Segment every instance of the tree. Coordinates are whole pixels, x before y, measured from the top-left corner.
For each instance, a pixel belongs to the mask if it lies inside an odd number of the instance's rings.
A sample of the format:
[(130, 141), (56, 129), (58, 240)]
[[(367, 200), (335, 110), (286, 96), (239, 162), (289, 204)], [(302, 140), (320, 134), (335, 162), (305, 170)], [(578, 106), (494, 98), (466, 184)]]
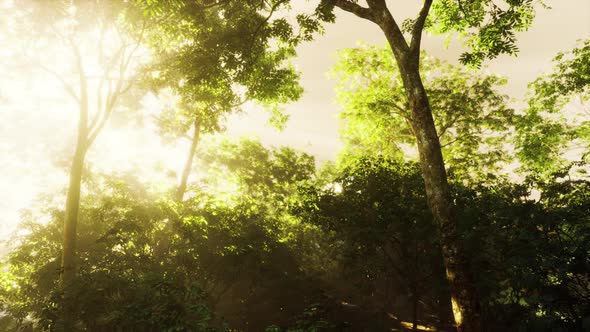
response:
[(524, 164), (525, 168), (537, 174), (546, 176), (553, 172), (567, 169), (571, 166), (563, 154), (568, 150), (579, 149), (580, 161), (587, 162), (590, 145), (590, 111), (588, 104), (590, 96), (590, 40), (584, 40), (581, 45), (566, 53), (559, 53), (553, 60), (555, 67), (553, 71), (538, 78), (528, 86), (531, 92), (526, 113), (518, 119), (516, 147), (517, 147), (519, 160)]
[[(156, 234), (155, 230), (163, 220), (172, 216), (175, 210), (161, 197), (162, 193), (150, 191), (146, 185), (132, 175), (118, 176), (99, 174), (86, 174), (85, 180), (89, 189), (81, 200), (79, 217), (77, 254), (82, 258), (77, 265), (77, 281), (70, 286), (70, 291), (77, 299), (76, 311), (70, 314), (76, 318), (76, 327), (82, 330), (103, 331), (132, 330), (157, 331), (169, 329), (200, 331), (214, 331), (210, 327), (217, 323), (207, 306), (205, 294), (196, 280), (182, 284), (177, 283), (179, 278), (193, 266), (169, 264), (163, 271), (153, 259), (151, 247)], [(59, 276), (55, 273), (60, 264), (61, 229), (65, 215), (62, 207), (46, 202), (41, 211), (50, 215), (50, 221), (44, 226), (37, 221), (35, 211), (31, 210), (24, 216), (22, 228), (27, 230), (29, 234), (20, 238), (23, 243), (10, 254), (8, 275), (13, 287), (3, 288), (0, 295), (6, 301), (1, 308), (20, 321), (31, 320), (36, 331), (56, 330), (60, 328), (60, 313)]]
[[(303, 309), (314, 284), (302, 275), (294, 258), (296, 251), (290, 249), (294, 218), (289, 215), (288, 204), (296, 193), (295, 187), (298, 183), (309, 180), (315, 170), (313, 157), (287, 148), (267, 149), (254, 140), (235, 143), (226, 142), (210, 147), (207, 155), (203, 186), (189, 188), (190, 197), (180, 202), (170, 201), (163, 192), (155, 192), (131, 173), (124, 176), (97, 174), (86, 176), (89, 190), (82, 200), (80, 209), (78, 254), (82, 257), (78, 265), (78, 280), (70, 290), (78, 299), (75, 315), (81, 328), (94, 331), (132, 330), (157, 331), (172, 329), (183, 331), (210, 331), (209, 327), (222, 327), (228, 322), (233, 327), (259, 331), (272, 323), (286, 323), (291, 315)], [(47, 201), (42, 208), (52, 217), (46, 225), (40, 225), (31, 211), (24, 216), (23, 229), (28, 231), (18, 239), (22, 244), (8, 257), (9, 269), (0, 272), (0, 308), (19, 320), (31, 319), (35, 327), (54, 329), (59, 318), (58, 277), (54, 272), (59, 266), (60, 244), (60, 226), (64, 217), (63, 209)], [(152, 246), (158, 239), (162, 225), (174, 219), (178, 220), (178, 226), (169, 230), (170, 254), (157, 258)], [(235, 185), (236, 190), (227, 193), (228, 182)]]
[[(61, 261), (61, 279), (60, 286), (63, 298), (62, 309), (62, 330), (73, 331), (75, 323), (75, 298), (70, 291), (76, 280), (76, 237), (83, 175), (86, 155), (113, 112), (123, 105), (123, 98), (128, 97), (136, 82), (134, 76), (137, 66), (137, 58), (142, 33), (123, 34), (119, 25), (123, 13), (131, 9), (125, 3), (89, 1), (61, 1), (49, 3), (21, 1), (12, 9), (23, 25), (20, 31), (30, 34), (32, 42), (25, 56), (35, 66), (52, 75), (61, 84), (63, 89), (74, 101), (78, 109), (79, 116), (75, 148), (71, 162), (65, 212)], [(60, 48), (68, 51), (64, 53), (68, 58), (57, 63), (48, 63), (47, 59), (57, 61), (56, 58), (42, 56), (56, 52)]]
[[(432, 217), (428, 210), (418, 164), (368, 154), (343, 160), (326, 186), (320, 179), (310, 185), (300, 188), (303, 203), (296, 210), (303, 221), (318, 226), (333, 237), (332, 241), (319, 242), (318, 246), (334, 247), (331, 257), (338, 265), (322, 275), (332, 293), (361, 308), (377, 312), (392, 313), (401, 321), (409, 321), (413, 324), (435, 325), (442, 330), (449, 326), (450, 306), (440, 301), (446, 294), (442, 264), (434, 227), (430, 221)], [(364, 322), (366, 329), (385, 330), (386, 326), (371, 326), (372, 322)]]
[[(456, 31), (465, 35), (471, 51), (462, 55), (461, 59), (465, 63), (477, 66), (486, 58), (492, 58), (503, 53), (515, 54), (517, 50), (515, 43), (515, 31), (526, 29), (531, 23), (534, 13), (533, 0), (513, 1), (506, 1), (499, 7), (494, 1), (484, 0), (472, 1), (468, 4), (461, 1), (444, 0), (440, 1), (425, 0), (416, 18), (406, 21), (400, 26), (393, 16), (385, 0), (367, 0), (367, 7), (360, 5), (357, 1), (341, 0), (326, 0), (321, 2), (318, 8), (321, 17), (327, 20), (335, 20), (333, 9), (336, 7), (376, 24), (383, 31), (397, 64), (409, 106), (412, 131), (416, 138), (429, 206), (438, 227), (443, 256), (451, 291), (451, 297), (457, 325), (459, 331), (477, 331), (481, 329), (478, 299), (473, 286), (473, 276), (469, 276), (467, 257), (453, 215), (453, 208), (440, 143), (433, 118), (430, 102), (420, 74), (421, 41), (423, 30), (427, 28), (440, 32), (449, 32)], [(405, 31), (408, 35), (408, 40), (404, 35)]]
[[(171, 89), (178, 98), (178, 103), (159, 117), (161, 132), (179, 137), (191, 132), (189, 149), (174, 198), (178, 203), (183, 200), (201, 134), (220, 131), (225, 117), (234, 112), (239, 112), (242, 105), (248, 101), (258, 102), (280, 117), (279, 105), (300, 98), (302, 90), (297, 82), (299, 75), (288, 61), (295, 54), (294, 47), (303, 37), (303, 32), (294, 36), (285, 19), (274, 17), (285, 1), (229, 1), (214, 3), (202, 3), (191, 1), (138, 1), (145, 16), (136, 20), (136, 24), (144, 25), (147, 21), (151, 28), (147, 39), (155, 58), (149, 69), (148, 83), (153, 89), (160, 90), (166, 88)], [(169, 241), (163, 238), (157, 246), (157, 252), (165, 252)], [(167, 227), (174, 227), (175, 222), (171, 222)]]
[(485, 311), (485, 325), (502, 330), (532, 330), (547, 331), (554, 330), (581, 331), (587, 329), (589, 321), (588, 301), (590, 300), (588, 282), (590, 267), (587, 253), (590, 230), (588, 222), (588, 181), (578, 180), (564, 180), (556, 177), (536, 186), (542, 193), (538, 200), (530, 200), (531, 183), (517, 184), (501, 181), (491, 184), (482, 184), (469, 187), (455, 186), (455, 201), (461, 212), (461, 224), (466, 236), (466, 245), (472, 253), (472, 271), (482, 276), (476, 281)]
[[(325, 282), (327, 292), (360, 308), (395, 314), (398, 319), (447, 330), (447, 319), (451, 319), (450, 306), (445, 306), (445, 278), (440, 259), (440, 248), (436, 238), (436, 226), (427, 222), (432, 217), (426, 207), (425, 194), (418, 166), (378, 156), (370, 155), (347, 159), (326, 179), (318, 179), (300, 187), (301, 195), (295, 212), (304, 222), (320, 227), (328, 239), (315, 242), (318, 249), (333, 260), (311, 268), (303, 263), (302, 268), (319, 270), (319, 279)], [(479, 276), (475, 284), (480, 298), (483, 326), (495, 330), (583, 330), (588, 323), (588, 305), (590, 290), (587, 284), (590, 268), (587, 252), (590, 227), (588, 223), (588, 181), (553, 178), (537, 186), (543, 193), (538, 201), (530, 200), (531, 183), (516, 184), (500, 179), (490, 182), (452, 183), (452, 193), (457, 209), (456, 220), (470, 254), (470, 273)], [(367, 319), (358, 325), (367, 328)], [(386, 330), (375, 326), (373, 330)], [(300, 255), (309, 255), (303, 250)]]
[[(508, 97), (496, 91), (496, 87), (506, 83), (505, 79), (492, 75), (477, 74), (423, 55), (421, 65), (426, 90), (430, 98), (435, 123), (445, 159), (450, 170), (456, 178), (475, 180), (487, 173), (497, 172), (503, 162), (509, 162), (510, 158), (502, 145), (509, 133), (508, 129), (512, 124), (514, 113), (506, 104)], [(414, 159), (405, 149), (415, 149), (416, 140), (412, 130), (408, 104), (395, 61), (388, 48), (362, 47), (340, 51), (339, 60), (332, 73), (338, 80), (338, 98), (344, 110), (341, 114), (343, 125), (342, 136), (346, 144), (343, 160), (358, 155), (378, 155), (398, 159)]]

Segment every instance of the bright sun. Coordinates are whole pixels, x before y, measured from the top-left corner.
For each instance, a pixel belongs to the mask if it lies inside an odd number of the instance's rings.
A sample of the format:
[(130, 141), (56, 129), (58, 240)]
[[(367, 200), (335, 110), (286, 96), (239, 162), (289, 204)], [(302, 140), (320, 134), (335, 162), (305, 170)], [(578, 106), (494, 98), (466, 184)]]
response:
[[(22, 209), (39, 208), (39, 195), (52, 194), (54, 202), (63, 203), (68, 180), (68, 173), (74, 148), (81, 103), (81, 70), (87, 90), (90, 122), (100, 120), (109, 99), (119, 86), (131, 80), (141, 65), (149, 60), (149, 53), (116, 31), (105, 28), (79, 33), (70, 39), (68, 25), (55, 27), (60, 31), (47, 31), (47, 35), (42, 35), (27, 39), (12, 28), (17, 16), (0, 16), (0, 111), (0, 182), (2, 186), (0, 193), (0, 239), (9, 239), (16, 229)], [(130, 173), (160, 190), (166, 190), (177, 184), (188, 149), (187, 140), (179, 140), (174, 144), (163, 144), (157, 132), (153, 119), (167, 104), (174, 103), (170, 98), (148, 94), (132, 107), (122, 107), (113, 112), (90, 149), (86, 158), (86, 165), (93, 173), (119, 174)], [(251, 135), (264, 125), (263, 118), (267, 116), (249, 104), (244, 107), (250, 112), (255, 111), (257, 120), (236, 117), (229, 120), (234, 124), (229, 131), (230, 136)], [(235, 190), (234, 183), (220, 183), (218, 190), (229, 193)], [(0, 242), (0, 257), (5, 251), (4, 247), (11, 244)], [(10, 8), (11, 2), (0, 1), (4, 9)], [(121, 72), (121, 65), (127, 65), (126, 70)]]
[[(19, 221), (20, 209), (32, 207), (38, 195), (60, 192), (67, 184), (67, 174), (74, 145), (79, 116), (83, 82), (87, 88), (90, 123), (99, 122), (109, 101), (120, 86), (132, 79), (141, 64), (149, 60), (149, 54), (116, 31), (103, 28), (68, 37), (68, 27), (55, 27), (62, 30), (28, 40), (12, 29), (12, 23), (18, 16), (2, 16), (0, 23), (0, 72), (2, 76), (0, 83), (0, 180), (2, 187), (0, 194), (0, 239), (8, 239)], [(159, 111), (163, 102), (151, 94), (142, 99), (138, 107), (117, 109), (110, 115), (139, 119), (126, 125), (114, 125), (112, 121), (108, 121), (90, 150), (86, 160), (92, 171), (110, 173), (132, 172), (138, 177), (156, 183), (165, 177), (166, 172), (157, 172), (156, 168), (178, 170), (182, 164), (182, 152), (185, 145), (164, 146), (150, 125), (151, 115)], [(10, 9), (11, 3), (2, 1), (2, 9)], [(138, 122), (142, 122), (142, 126), (134, 126)], [(79, 78), (82, 71), (84, 82)]]

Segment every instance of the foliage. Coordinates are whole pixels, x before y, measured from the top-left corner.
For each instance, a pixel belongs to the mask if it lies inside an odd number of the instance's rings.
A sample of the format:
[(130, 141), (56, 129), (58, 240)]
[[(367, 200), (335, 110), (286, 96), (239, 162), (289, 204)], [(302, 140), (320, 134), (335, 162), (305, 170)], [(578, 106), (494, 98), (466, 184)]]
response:
[[(539, 185), (543, 193), (538, 203), (529, 199), (529, 184), (517, 185), (497, 180), (468, 186), (455, 183), (453, 196), (457, 205), (456, 216), (468, 251), (471, 273), (477, 276), (477, 288), (483, 310), (484, 326), (509, 330), (549, 330), (554, 329), (581, 330), (588, 316), (587, 305), (590, 293), (587, 282), (589, 277), (588, 244), (588, 181), (552, 181)], [(296, 211), (307, 222), (318, 225), (333, 236), (324, 246), (337, 246), (335, 268), (322, 276), (331, 292), (365, 308), (376, 308), (397, 314), (402, 320), (413, 321), (412, 301), (417, 300), (419, 321), (441, 326), (447, 324), (449, 308), (444, 306), (444, 276), (432, 218), (428, 211), (418, 170), (415, 165), (406, 165), (379, 157), (371, 158), (364, 157), (347, 163), (333, 180), (332, 185), (302, 187), (302, 203)]]
[(441, 277), (441, 264), (432, 219), (426, 204), (425, 195), (419, 169), (415, 164), (404, 164), (381, 157), (372, 158), (362, 157), (343, 167), (330, 185), (321, 187), (314, 186), (301, 188), (305, 199), (299, 211), (305, 221), (319, 226), (331, 235), (338, 249), (336, 258), (339, 263), (337, 269), (324, 277), (332, 284), (344, 287), (348, 300), (363, 307), (376, 308), (411, 319), (412, 301), (426, 303), (426, 294), (434, 295), (432, 303), (425, 304), (438, 314), (437, 293), (445, 290)]
[(567, 53), (560, 53), (553, 60), (555, 65), (553, 72), (543, 75), (530, 84), (531, 95), (526, 112), (518, 121), (517, 132), (517, 139), (518, 157), (523, 163), (526, 169), (538, 174), (547, 175), (564, 167), (568, 168), (568, 160), (565, 154), (568, 150), (581, 149), (581, 160), (587, 159), (590, 145), (590, 125), (588, 105), (590, 94), (590, 40), (582, 41), (580, 46)]
[[(446, 162), (456, 175), (464, 178), (497, 172), (504, 162), (511, 161), (503, 145), (513, 123), (514, 111), (507, 106), (508, 97), (498, 92), (496, 88), (507, 83), (505, 79), (492, 75), (485, 75), (471, 72), (423, 55), (421, 63), (421, 71), (431, 106)], [(332, 74), (338, 79), (339, 100), (344, 109), (341, 115), (343, 126), (342, 135), (347, 145), (343, 158), (358, 155), (374, 154), (399, 159), (413, 159), (408, 150), (414, 150), (416, 143), (411, 124), (411, 115), (406, 95), (395, 61), (388, 48), (362, 47), (340, 51), (339, 61)]]
[[(98, 176), (88, 179), (86, 197), (82, 204), (79, 229), (78, 268), (79, 279), (72, 287), (76, 298), (80, 327), (94, 331), (110, 331), (117, 327), (140, 331), (205, 331), (215, 328), (223, 328), (224, 323), (213, 316), (211, 308), (234, 326), (265, 327), (272, 321), (282, 321), (288, 313), (302, 311), (304, 303), (288, 303), (285, 298), (304, 293), (300, 285), (302, 276), (292, 258), (293, 253), (287, 244), (292, 227), (287, 223), (286, 206), (295, 189), (287, 189), (298, 182), (308, 179), (313, 171), (313, 158), (287, 149), (267, 150), (258, 143), (247, 141), (242, 144), (225, 144), (224, 153), (209, 162), (219, 168), (236, 174), (241, 193), (231, 203), (212, 195), (214, 189), (193, 188), (189, 194), (191, 198), (183, 202), (173, 202), (161, 199), (162, 195), (151, 192), (133, 177)], [(20, 321), (30, 316), (42, 330), (54, 327), (59, 307), (59, 294), (56, 289), (59, 273), (60, 228), (64, 212), (51, 207), (52, 219), (45, 227), (32, 220), (23, 225), (29, 231), (21, 238), (22, 244), (10, 256), (6, 282), (2, 282), (2, 308)], [(171, 229), (171, 255), (164, 257), (154, 255), (154, 243), (166, 223), (180, 221), (178, 227)], [(248, 171), (256, 168), (270, 170), (258, 176)], [(246, 150), (256, 157), (243, 159)], [(291, 287), (291, 292), (277, 290)], [(215, 181), (204, 181), (213, 186)]]
[(535, 15), (535, 4), (544, 5), (543, 1), (527, 0), (506, 0), (502, 1), (482, 0), (469, 1), (453, 0), (433, 1), (433, 12), (427, 22), (430, 30), (439, 33), (449, 33), (456, 32), (463, 38), (470, 51), (463, 53), (460, 58), (461, 62), (468, 65), (479, 67), (484, 60), (494, 58), (501, 54), (515, 55), (518, 51), (516, 43), (516, 33), (527, 30), (531, 25)]
[(266, 107), (277, 116), (278, 105), (299, 99), (303, 89), (298, 85), (299, 75), (288, 61), (295, 55), (294, 47), (299, 43), (303, 33), (295, 34), (285, 18), (277, 17), (277, 13), (284, 6), (283, 1), (222, 1), (205, 5), (193, 1), (137, 1), (144, 17), (131, 19), (133, 29), (148, 28), (147, 42), (154, 56), (154, 62), (147, 67), (145, 84), (157, 91), (167, 87), (180, 99), (168, 108), (159, 120), (162, 132), (177, 137), (184, 135), (192, 123), (198, 118), (202, 132), (221, 131), (224, 117), (233, 112), (239, 112), (242, 105), (247, 101), (253, 101)]
[[(77, 314), (82, 328), (94, 331), (111, 331), (119, 328), (149, 331), (206, 331), (211, 317), (199, 285), (194, 283), (179, 284), (179, 271), (161, 267), (151, 256), (154, 230), (170, 210), (166, 203), (159, 201), (143, 188), (135, 186), (129, 181), (134, 179), (101, 178), (93, 180), (92, 191), (82, 203), (78, 244), (78, 278), (71, 288), (77, 299)], [(63, 218), (63, 212), (57, 209), (51, 209), (52, 219), (45, 227), (31, 220), (24, 224), (29, 233), (22, 238), (23, 244), (11, 254), (9, 260), (15, 288), (4, 290), (8, 306), (6, 310), (20, 320), (30, 316), (42, 330), (54, 328), (58, 316), (60, 295), (57, 290), (61, 236), (59, 231)]]
[(458, 203), (467, 217), (464, 224), (471, 252), (481, 253), (474, 256), (473, 272), (485, 277), (479, 278), (480, 290), (486, 302), (488, 325), (501, 321), (507, 323), (506, 329), (514, 330), (521, 329), (544, 330), (582, 330), (588, 315), (588, 299), (589, 291), (587, 282), (589, 274), (588, 247), (587, 241), (590, 229), (586, 212), (588, 204), (587, 181), (570, 181), (560, 182), (550, 181), (543, 186), (540, 200), (536, 202), (527, 199), (527, 187), (523, 185), (498, 184), (480, 187), (468, 194), (462, 189), (457, 197)]
[[(448, 329), (451, 316), (437, 228), (428, 207), (423, 178), (416, 164), (405, 160), (404, 149), (415, 144), (406, 94), (390, 51), (367, 47), (344, 51), (336, 70), (345, 111), (347, 150), (338, 163), (317, 171), (313, 156), (287, 148), (268, 148), (255, 140), (225, 141), (203, 150), (200, 164), (202, 177), (187, 189), (186, 200), (170, 200), (167, 193), (150, 191), (150, 184), (129, 175), (88, 175), (78, 223), (77, 280), (68, 289), (75, 296), (78, 331), (226, 331), (232, 329), (262, 331), (343, 331), (348, 329), (383, 330), (399, 329), (409, 321)], [(581, 46), (556, 58), (556, 72), (535, 81), (527, 115), (519, 118), (520, 157), (532, 170), (548, 169), (547, 173), (518, 185), (483, 174), (497, 170), (498, 162), (509, 160), (500, 145), (515, 117), (497, 88), (505, 79), (470, 72), (423, 56), (421, 69), (445, 155), (451, 166), (454, 217), (468, 253), (469, 272), (476, 282), (485, 326), (490, 330), (584, 330), (590, 328), (590, 182), (552, 173), (559, 158), (553, 151), (575, 138), (588, 139), (587, 120), (570, 127), (547, 115), (556, 114), (576, 96), (588, 99), (588, 40)], [(60, 26), (68, 34), (92, 31), (97, 16), (124, 28), (137, 43), (139, 30), (146, 35), (140, 42), (153, 53), (153, 62), (144, 68), (142, 90), (129, 96), (131, 102), (148, 88), (160, 93), (166, 90), (178, 98), (158, 119), (162, 135), (183, 136), (197, 120), (205, 133), (221, 130), (224, 116), (238, 110), (243, 101), (256, 100), (280, 117), (278, 106), (301, 96), (297, 71), (289, 64), (297, 45), (321, 30), (321, 23), (334, 20), (334, 5), (357, 5), (356, 1), (321, 0), (314, 14), (288, 18), (289, 1), (230, 1), (141, 0), (135, 1), (58, 1), (26, 13), (43, 19), (23, 19), (22, 29), (33, 32), (79, 14), (75, 24)], [(62, 303), (58, 285), (64, 211), (49, 199), (42, 212), (50, 218), (43, 224), (36, 210), (23, 213), (23, 232), (16, 240), (16, 248), (0, 266), (0, 329), (55, 330)], [(464, 62), (478, 67), (484, 59), (515, 52), (515, 33), (528, 28), (534, 15), (533, 1), (466, 1), (438, 0), (426, 24), (432, 30), (445, 33), (455, 31), (463, 35), (472, 50), (461, 57)], [(169, 255), (154, 254), (161, 234), (170, 239)], [(541, 192), (538, 200), (531, 199), (532, 188)], [(407, 33), (416, 20), (403, 24)], [(458, 181), (471, 172), (471, 181)], [(72, 13), (72, 2), (80, 11)]]
[[(266, 149), (254, 140), (238, 143), (224, 142), (207, 154), (204, 163), (212, 171), (196, 186), (189, 189), (189, 198), (183, 202), (162, 201), (163, 194), (151, 192), (133, 177), (91, 176), (81, 210), (78, 266), (80, 277), (75, 285), (81, 327), (94, 331), (111, 330), (116, 326), (131, 330), (204, 331), (229, 327), (260, 331), (274, 322), (274, 330), (301, 331), (329, 331), (370, 324), (377, 330), (398, 326), (402, 320), (443, 327), (448, 324), (451, 309), (444, 305), (445, 280), (432, 217), (428, 211), (418, 166), (380, 157), (363, 157), (315, 174), (312, 158), (289, 149)], [(528, 199), (530, 184), (516, 185), (499, 181), (478, 184), (453, 184), (457, 216), (470, 255), (470, 270), (478, 276), (477, 288), (481, 297), (486, 325), (513, 330), (581, 329), (587, 319), (590, 295), (586, 280), (590, 277), (589, 185), (586, 181), (551, 181), (535, 185), (543, 191), (539, 202)], [(21, 244), (10, 256), (0, 281), (1, 309), (24, 324), (28, 316), (40, 328), (51, 328), (59, 306), (59, 294), (55, 292), (59, 263), (60, 224), (64, 213), (49, 206), (47, 210), (54, 218), (45, 226), (31, 220), (23, 226), (30, 231), (19, 239)], [(178, 219), (179, 226), (171, 229), (170, 256), (153, 256), (154, 238), (165, 224)], [(224, 197), (220, 179), (236, 181), (237, 189)], [(394, 312), (398, 321), (385, 314)]]
[(337, 331), (335, 325), (325, 320), (322, 316), (324, 312), (319, 304), (312, 304), (306, 308), (300, 316), (296, 319), (295, 323), (285, 329), (275, 325), (270, 326), (265, 329), (265, 332), (312, 332), (333, 331)]

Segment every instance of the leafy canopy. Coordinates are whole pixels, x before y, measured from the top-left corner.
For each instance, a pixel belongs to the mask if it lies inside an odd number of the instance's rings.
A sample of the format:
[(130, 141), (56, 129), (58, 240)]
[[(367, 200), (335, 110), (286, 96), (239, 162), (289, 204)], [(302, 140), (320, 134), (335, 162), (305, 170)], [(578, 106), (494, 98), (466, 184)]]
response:
[(580, 45), (569, 52), (560, 53), (553, 59), (554, 65), (552, 72), (545, 74), (528, 85), (531, 93), (525, 114), (519, 118), (517, 129), (517, 146), (519, 160), (523, 162), (525, 168), (539, 174), (547, 174), (563, 168), (569, 168), (569, 162), (565, 154), (575, 149), (582, 152), (578, 154), (582, 162), (587, 161), (590, 148), (590, 40), (584, 40)]
[[(507, 106), (508, 97), (498, 92), (497, 88), (506, 83), (506, 79), (493, 75), (484, 75), (453, 66), (423, 54), (421, 69), (425, 87), (429, 96), (435, 122), (445, 158), (453, 171), (465, 175), (497, 171), (510, 156), (506, 154), (503, 146), (514, 116), (514, 111)], [(346, 144), (344, 158), (356, 155), (380, 155), (398, 159), (412, 158), (411, 153), (416, 144), (411, 125), (411, 112), (395, 60), (387, 48), (363, 46), (357, 48), (340, 51), (338, 62), (331, 74), (337, 78), (338, 99), (344, 110), (341, 114), (343, 125), (341, 134)]]

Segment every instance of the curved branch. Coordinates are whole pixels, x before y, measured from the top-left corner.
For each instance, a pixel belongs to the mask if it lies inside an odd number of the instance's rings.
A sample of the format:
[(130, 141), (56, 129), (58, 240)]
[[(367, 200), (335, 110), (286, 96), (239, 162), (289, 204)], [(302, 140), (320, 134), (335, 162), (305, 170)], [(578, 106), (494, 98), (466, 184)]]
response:
[(414, 24), (411, 34), (411, 38), (410, 51), (413, 57), (420, 57), (420, 51), (422, 34), (425, 24), (428, 15), (433, 1), (431, 0), (425, 0), (422, 8)]
[(333, 0), (333, 4), (337, 7), (345, 11), (352, 13), (361, 18), (369, 20), (376, 23), (376, 18), (373, 11), (369, 8), (360, 6), (357, 3), (346, 0)]
[(44, 71), (45, 71), (53, 76), (61, 82), (66, 92), (79, 103), (80, 102), (80, 98), (76, 93), (72, 85), (71, 85), (60, 75), (56, 72), (52, 70), (44, 65), (39, 61), (38, 61), (37, 65)]
[(264, 26), (268, 23), (272, 16), (278, 8), (278, 7), (286, 2), (286, 0), (280, 0), (282, 1), (278, 1), (273, 5), (272, 5), (269, 11), (269, 13), (264, 19), (257, 27), (252, 35), (252, 36), (248, 50), (248, 57), (252, 56), (252, 51), (254, 47), (254, 45), (257, 39), (258, 35)]

